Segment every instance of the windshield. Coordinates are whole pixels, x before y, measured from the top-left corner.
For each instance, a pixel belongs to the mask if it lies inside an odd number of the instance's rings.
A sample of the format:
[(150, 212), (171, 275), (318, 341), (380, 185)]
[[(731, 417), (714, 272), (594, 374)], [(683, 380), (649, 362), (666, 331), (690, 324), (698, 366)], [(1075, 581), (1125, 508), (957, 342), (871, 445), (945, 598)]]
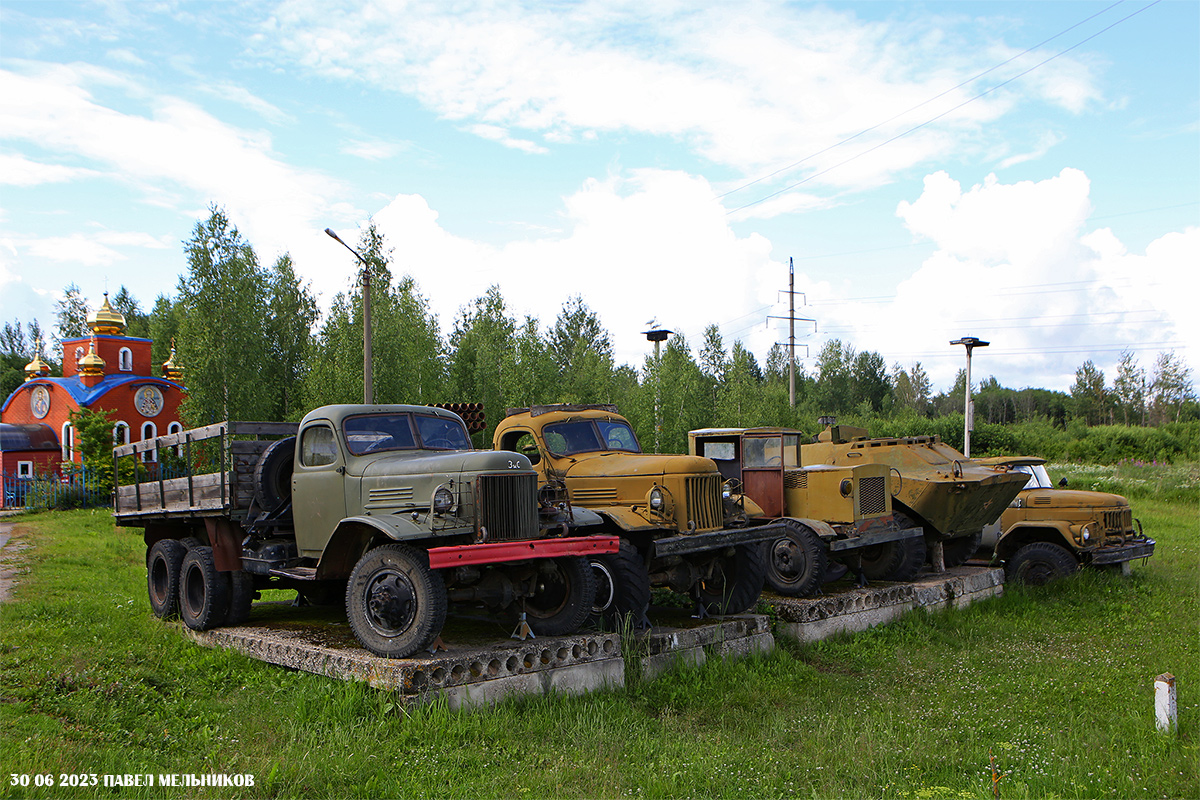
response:
[(414, 449), (416, 444), (409, 414), (378, 414), (348, 417), (343, 424), (348, 450), (355, 455), (390, 450)]
[(543, 430), (543, 436), (550, 451), (559, 455), (569, 455), (586, 452), (612, 451), (641, 452), (635, 435), (630, 427), (623, 422), (603, 420), (599, 421), (587, 420), (578, 420), (548, 425)]
[(1032, 466), (1018, 466), (1013, 471), (1025, 474), (1030, 476), (1023, 489), (1024, 490), (1041, 488), (1046, 490), (1054, 487), (1044, 466), (1040, 465), (1034, 465)]
[(395, 414), (379, 414), (348, 417), (342, 424), (348, 449), (353, 456), (386, 451), (419, 449), (460, 450), (471, 449), (470, 439), (463, 424), (458, 419), (420, 414), (399, 413)]
[(437, 416), (415, 415), (416, 422), (422, 445), (425, 449), (460, 450), (467, 450), (472, 449), (470, 439), (463, 423), (456, 418), (449, 418)]

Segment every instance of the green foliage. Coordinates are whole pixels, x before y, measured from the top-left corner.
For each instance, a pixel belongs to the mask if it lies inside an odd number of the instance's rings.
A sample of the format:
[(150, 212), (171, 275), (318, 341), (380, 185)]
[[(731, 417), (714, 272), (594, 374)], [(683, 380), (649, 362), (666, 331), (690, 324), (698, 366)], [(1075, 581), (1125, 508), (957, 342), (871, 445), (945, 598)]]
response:
[(275, 389), (261, 376), (269, 360), (268, 339), (267, 277), (250, 245), (221, 209), (213, 206), (209, 218), (196, 224), (192, 237), (185, 245), (189, 271), (179, 279), (177, 304), (179, 313), (178, 358), (184, 369), (189, 393), (180, 412), (190, 426), (208, 425), (226, 419), (270, 420), (275, 408)]
[[(357, 250), (369, 266), (374, 400), (381, 403), (431, 403), (443, 401), (447, 390), (443, 343), (436, 319), (413, 279), (407, 275), (394, 284), (391, 270), (392, 252), (373, 222), (362, 233)], [(304, 382), (305, 406), (312, 407), (329, 403), (354, 403), (363, 401), (363, 295), (361, 283), (356, 283), (349, 294), (338, 293), (313, 345), (310, 368)], [(362, 275), (359, 264), (353, 263), (347, 267), (347, 275)]]
[(88, 336), (87, 317), (89, 312), (86, 299), (82, 296), (79, 288), (75, 283), (71, 283), (65, 288), (63, 297), (55, 303), (55, 333), (57, 342)]
[(111, 495), (114, 483), (113, 472), (113, 453), (115, 412), (99, 411), (88, 407), (71, 413), (70, 422), (75, 431), (76, 446), (81, 452), (84, 467), (88, 470), (90, 480), (96, 492), (104, 497)]

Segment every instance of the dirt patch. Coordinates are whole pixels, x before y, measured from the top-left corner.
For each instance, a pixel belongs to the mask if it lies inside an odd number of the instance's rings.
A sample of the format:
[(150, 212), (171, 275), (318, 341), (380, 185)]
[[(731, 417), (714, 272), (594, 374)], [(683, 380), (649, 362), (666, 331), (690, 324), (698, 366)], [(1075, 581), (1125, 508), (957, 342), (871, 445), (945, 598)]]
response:
[(22, 554), (30, 546), (20, 535), (20, 531), (11, 523), (0, 522), (0, 602), (7, 602), (11, 597), (13, 588), (19, 575), (23, 573), (25, 564)]

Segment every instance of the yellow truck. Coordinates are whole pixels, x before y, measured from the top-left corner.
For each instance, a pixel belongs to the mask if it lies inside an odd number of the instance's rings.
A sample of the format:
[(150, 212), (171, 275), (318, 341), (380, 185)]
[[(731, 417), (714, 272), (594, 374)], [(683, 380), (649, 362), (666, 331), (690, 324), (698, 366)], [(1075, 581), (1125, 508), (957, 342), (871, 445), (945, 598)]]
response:
[(1023, 488), (996, 522), (984, 528), (982, 542), (996, 562), (1004, 564), (1008, 580), (1037, 585), (1074, 573), (1080, 566), (1115, 567), (1125, 570), (1132, 561), (1152, 556), (1156, 542), (1145, 535), (1126, 498), (1115, 494), (1056, 487), (1051, 481), (1040, 457), (1002, 457), (982, 460), (984, 464), (1007, 470), (1025, 480)]
[[(922, 530), (893, 515), (889, 468), (878, 464), (800, 466), (802, 433), (792, 429), (764, 427), (694, 430), (689, 433), (689, 453), (712, 459), (727, 482), (742, 496), (751, 525), (772, 522), (783, 525), (783, 530), (768, 543), (767, 585), (775, 592), (792, 596), (808, 596), (818, 592), (823, 582), (851, 570), (857, 575), (860, 585), (866, 583), (866, 571), (881, 572), (874, 567), (880, 559), (887, 559), (889, 580), (908, 580), (915, 576), (924, 562)], [(906, 555), (903, 566), (890, 566), (896, 552)]]
[(611, 622), (629, 614), (637, 622), (644, 622), (652, 585), (691, 595), (701, 613), (734, 614), (752, 609), (763, 588), (767, 565), (762, 543), (774, 539), (784, 525), (749, 526), (746, 514), (728, 496), (726, 481), (711, 459), (687, 455), (660, 455), (644, 453), (629, 422), (611, 405), (579, 405), (559, 404), (510, 409), (494, 433), (493, 446), (498, 450), (517, 452), (527, 457), (544, 486), (565, 486), (571, 506), (591, 510), (601, 517), (597, 531), (621, 537), (618, 553), (594, 555), (591, 559), (598, 586), (595, 611)]

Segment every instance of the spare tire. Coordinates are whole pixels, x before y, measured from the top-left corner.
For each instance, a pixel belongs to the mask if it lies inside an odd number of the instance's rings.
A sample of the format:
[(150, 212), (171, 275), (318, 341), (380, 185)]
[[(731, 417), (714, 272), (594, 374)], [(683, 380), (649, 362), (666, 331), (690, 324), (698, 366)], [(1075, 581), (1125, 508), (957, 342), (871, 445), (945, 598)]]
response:
[(271, 443), (259, 458), (254, 470), (254, 479), (255, 499), (258, 505), (267, 512), (274, 512), (290, 500), (291, 494), (291, 481), (295, 455), (295, 437), (288, 437)]

